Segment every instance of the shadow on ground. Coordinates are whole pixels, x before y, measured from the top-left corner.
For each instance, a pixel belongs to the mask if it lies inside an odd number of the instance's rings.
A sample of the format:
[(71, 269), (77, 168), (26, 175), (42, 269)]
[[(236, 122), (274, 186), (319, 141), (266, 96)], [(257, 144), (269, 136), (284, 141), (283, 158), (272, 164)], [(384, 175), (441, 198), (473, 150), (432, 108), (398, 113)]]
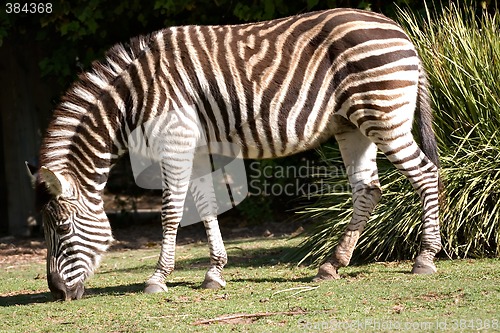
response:
[[(38, 303), (54, 302), (50, 292), (43, 292), (35, 293), (27, 291), (26, 293), (22, 293), (10, 296), (0, 296), (0, 307), (4, 307), (24, 305), (28, 305)], [(122, 285), (98, 288), (90, 288), (85, 290), (84, 298), (88, 298), (97, 296), (112, 295), (117, 296), (132, 293), (137, 293), (142, 292), (145, 283), (134, 283), (132, 284)]]
[[(260, 248), (250, 249), (243, 249), (239, 247), (228, 244), (229, 262), (227, 267), (259, 267), (273, 265), (285, 262), (283, 259), (286, 253), (291, 250), (291, 247), (285, 246), (280, 246), (267, 249)], [(31, 290), (26, 292), (8, 296), (0, 296), (0, 307), (4, 307), (30, 304), (52, 302), (52, 295), (48, 292), (33, 293)], [(93, 297), (107, 295), (124, 295), (130, 293), (138, 293), (143, 291), (144, 286), (144, 282), (131, 284), (97, 288), (92, 288), (86, 289), (84, 297)], [(209, 263), (208, 253), (204, 256), (176, 261), (176, 270), (183, 270), (204, 269), (208, 267)], [(98, 274), (121, 273), (154, 270), (154, 264), (148, 265), (142, 264), (138, 262), (134, 267), (123, 269), (117, 269), (102, 271)], [(287, 280), (278, 278), (262, 279), (232, 279), (231, 282), (281, 282), (285, 281), (308, 282), (311, 278), (298, 278)], [(196, 289), (200, 288), (199, 284), (187, 281), (180, 282), (171, 282), (167, 283), (168, 287), (186, 286)]]
[(25, 305), (39, 303), (44, 303), (52, 301), (52, 295), (48, 292), (32, 293), (34, 292), (26, 292), (26, 293), (9, 296), (0, 296), (0, 307), (7, 307), (12, 306)]
[[(225, 268), (234, 267), (242, 267), (240, 268), (252, 267), (273, 266), (277, 264), (286, 264), (288, 263), (293, 265), (298, 263), (298, 261), (290, 258), (289, 254), (296, 246), (274, 246), (271, 248), (254, 248), (248, 249), (241, 247), (241, 243), (238, 241), (238, 245), (234, 245), (230, 242), (228, 242), (226, 248), (228, 256), (228, 262)], [(184, 270), (208, 268), (210, 260), (209, 261), (208, 244), (202, 244), (207, 247), (206, 255), (202, 255), (185, 259), (176, 259), (176, 270)], [(256, 239), (252, 239), (247, 242), (259, 241)]]

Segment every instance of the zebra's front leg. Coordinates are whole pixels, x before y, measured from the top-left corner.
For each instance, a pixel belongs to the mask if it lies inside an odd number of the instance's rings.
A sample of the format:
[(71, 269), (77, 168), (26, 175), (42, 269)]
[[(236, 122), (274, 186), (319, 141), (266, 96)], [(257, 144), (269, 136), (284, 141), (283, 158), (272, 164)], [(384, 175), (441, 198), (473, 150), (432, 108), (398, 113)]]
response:
[(219, 227), (218, 221), (216, 217), (204, 220), (210, 251), (210, 266), (205, 276), (205, 278), (201, 286), (202, 288), (211, 289), (218, 289), (226, 286), (226, 282), (222, 275), (222, 271), (227, 261), (227, 254), (223, 242)]
[(338, 268), (347, 266), (349, 263), (358, 240), (369, 218), (371, 213), (380, 199), (382, 193), (379, 184), (376, 160), (377, 147), (357, 129), (352, 127), (347, 124), (343, 126), (335, 136), (338, 143), (352, 189), (353, 213), (350, 221), (345, 231), (334, 250), (334, 254), (324, 263), (320, 267), (313, 281), (317, 282), (325, 280), (339, 279)]
[(217, 219), (218, 205), (215, 193), (212, 171), (212, 163), (209, 155), (205, 152), (201, 152), (196, 155), (193, 165), (193, 178), (191, 184), (191, 190), (199, 214), (204, 224), (208, 241), (210, 253), (210, 266), (201, 287), (208, 289), (217, 289), (225, 287), (226, 283), (222, 275), (223, 268), (227, 262), (227, 255), (224, 246)]
[(174, 270), (175, 262), (175, 255), (176, 239), (178, 227), (183, 216), (184, 206), (192, 170), (193, 150), (189, 146), (183, 151), (181, 151), (181, 145), (177, 146), (178, 151), (170, 154), (166, 154), (162, 161), (161, 165), (163, 186), (162, 205), (162, 222), (163, 236), (160, 255), (154, 274), (146, 281), (145, 293), (154, 293), (167, 291), (167, 287), (165, 283), (167, 276)]
[(163, 225), (163, 237), (160, 256), (154, 274), (146, 281), (145, 293), (151, 293), (166, 292), (168, 289), (165, 283), (167, 276), (174, 270), (175, 262), (175, 251), (177, 230), (179, 223), (177, 222), (170, 223), (166, 221)]
[[(185, 198), (189, 179), (186, 180), (184, 186), (173, 186), (173, 182), (163, 190), (162, 205), (162, 242), (160, 256), (154, 274), (146, 281), (145, 293), (154, 293), (168, 291), (165, 282), (169, 274), (174, 270), (175, 262), (175, 257), (176, 239), (178, 227), (182, 218)], [(176, 188), (172, 190), (169, 188)]]

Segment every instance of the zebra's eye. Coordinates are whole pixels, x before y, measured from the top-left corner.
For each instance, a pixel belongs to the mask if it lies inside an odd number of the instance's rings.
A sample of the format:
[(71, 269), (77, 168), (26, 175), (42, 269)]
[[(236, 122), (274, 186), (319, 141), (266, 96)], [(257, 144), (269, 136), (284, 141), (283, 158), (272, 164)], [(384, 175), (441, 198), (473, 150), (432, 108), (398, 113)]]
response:
[(67, 223), (59, 225), (56, 227), (56, 231), (59, 235), (63, 235), (69, 233), (71, 229), (71, 227), (70, 223)]

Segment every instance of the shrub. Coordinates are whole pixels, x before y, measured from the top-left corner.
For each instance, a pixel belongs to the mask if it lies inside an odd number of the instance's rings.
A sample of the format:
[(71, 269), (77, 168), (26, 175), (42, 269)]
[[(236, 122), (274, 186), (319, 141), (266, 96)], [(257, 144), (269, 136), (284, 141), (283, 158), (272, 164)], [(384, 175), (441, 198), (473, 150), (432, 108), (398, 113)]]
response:
[[(446, 188), (441, 213), (441, 229), (444, 254), (450, 257), (479, 257), (500, 255), (500, 85), (500, 19), (499, 15), (477, 15), (472, 11), (451, 5), (440, 14), (427, 12), (426, 16), (418, 17), (408, 11), (400, 11), (399, 20), (416, 45), (428, 73), (435, 113), (435, 128), (439, 143), (442, 167), (440, 172)], [(383, 193), (382, 199), (362, 235), (352, 261), (410, 259), (417, 255), (419, 248), (421, 207), (417, 196), (406, 179), (395, 170), (383, 156), (379, 157), (379, 170)], [(309, 235), (295, 255), (317, 264), (330, 255), (349, 220), (351, 211), (350, 193), (318, 194), (316, 205), (300, 210), (304, 218), (322, 221), (312, 227)], [(342, 163), (337, 147), (323, 147), (320, 158), (329, 165), (335, 167)], [(324, 182), (348, 184), (346, 179), (325, 179)]]

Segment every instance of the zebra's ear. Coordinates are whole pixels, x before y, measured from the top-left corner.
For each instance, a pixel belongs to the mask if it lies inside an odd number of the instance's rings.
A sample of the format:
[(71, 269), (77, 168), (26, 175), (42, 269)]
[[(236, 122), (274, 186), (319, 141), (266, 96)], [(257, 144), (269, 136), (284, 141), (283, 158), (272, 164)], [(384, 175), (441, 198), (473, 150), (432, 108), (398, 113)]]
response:
[(36, 180), (38, 172), (38, 168), (30, 164), (29, 162), (25, 161), (25, 164), (27, 169), (27, 173), (29, 177), (32, 187), (35, 188), (36, 184)]
[(46, 166), (42, 166), (39, 171), (40, 182), (44, 184), (50, 194), (56, 197), (60, 196), (63, 192), (63, 185), (66, 181), (64, 180), (62, 176), (58, 175), (50, 170)]

